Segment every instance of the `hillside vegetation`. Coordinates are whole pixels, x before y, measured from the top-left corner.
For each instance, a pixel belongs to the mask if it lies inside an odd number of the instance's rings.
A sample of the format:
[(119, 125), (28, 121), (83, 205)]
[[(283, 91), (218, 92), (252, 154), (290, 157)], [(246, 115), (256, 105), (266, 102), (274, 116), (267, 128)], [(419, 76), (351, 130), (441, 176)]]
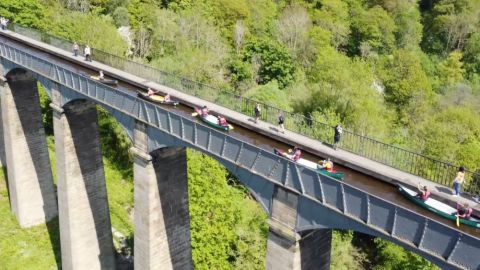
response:
[[(349, 130), (416, 151), (435, 158), (461, 164), (472, 170), (479, 170), (480, 164), (480, 0), (207, 0), (1, 0), (0, 15), (19, 23), (122, 56), (157, 67), (163, 70), (257, 99), (280, 108), (297, 112), (330, 124), (343, 123)], [(249, 204), (239, 199), (238, 203), (228, 202), (235, 210), (226, 216), (230, 231), (222, 231), (222, 246), (227, 247), (217, 254), (220, 245), (207, 246), (194, 242), (195, 265), (198, 269), (236, 267), (240, 269), (261, 268), (266, 231), (260, 212), (249, 226), (241, 229), (232, 226), (243, 219), (244, 206)], [(363, 250), (365, 245), (348, 245), (358, 237), (347, 232), (335, 234), (335, 251), (338, 243), (348, 243), (341, 247), (350, 252), (336, 253), (351, 258), (352, 265), (335, 262), (339, 269), (375, 266), (379, 269), (420, 269), (431, 265), (389, 243), (378, 240), (368, 242), (373, 251)], [(203, 170), (217, 170), (213, 164), (211, 168), (195, 167), (196, 161), (211, 162), (200, 154), (189, 153), (190, 177), (202, 181)], [(248, 201), (248, 195), (241, 188), (218, 194), (229, 196), (231, 192)], [(117, 32), (118, 27), (127, 27), (131, 42), (127, 42)], [(219, 181), (224, 183), (231, 177), (222, 169), (218, 169)], [(199, 242), (210, 237), (192, 231), (192, 239)], [(226, 202), (219, 200), (211, 203), (220, 207)], [(245, 235), (250, 235), (247, 242), (238, 245)], [(129, 164), (127, 159), (118, 162)], [(194, 176), (195, 170), (202, 173)], [(192, 229), (197, 226), (193, 220)]]

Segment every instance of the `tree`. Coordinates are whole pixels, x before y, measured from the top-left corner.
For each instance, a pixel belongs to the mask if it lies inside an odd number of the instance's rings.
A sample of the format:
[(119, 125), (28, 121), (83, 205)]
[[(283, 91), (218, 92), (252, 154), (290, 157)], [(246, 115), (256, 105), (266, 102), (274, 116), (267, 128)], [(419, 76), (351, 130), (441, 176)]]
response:
[(462, 53), (459, 51), (452, 51), (449, 55), (444, 61), (439, 64), (438, 70), (440, 79), (443, 85), (448, 87), (453, 85), (463, 80), (463, 75), (465, 71), (463, 68), (463, 64), (461, 61), (462, 57)]
[(237, 20), (233, 33), (233, 39), (236, 53), (239, 54), (242, 46), (244, 42), (245, 35), (246, 35), (248, 30), (244, 24), (242, 20)]
[(278, 83), (273, 80), (266, 84), (255, 87), (246, 92), (245, 96), (254, 100), (262, 101), (262, 102), (280, 109), (287, 111), (291, 111), (289, 104), (289, 98), (286, 92), (279, 89)]
[(8, 18), (12, 21), (22, 25), (27, 26), (33, 27), (39, 29), (45, 29), (47, 25), (45, 20), (46, 18), (46, 10), (39, 1), (35, 0), (2, 0), (0, 3), (0, 12), (1, 16)]
[(480, 0), (439, 0), (434, 6), (432, 10), (428, 15), (427, 26), (425, 30), (424, 48), (430, 51), (446, 54), (457, 49), (462, 50), (470, 34), (478, 28), (480, 20)]
[(309, 80), (314, 83), (311, 87), (311, 97), (301, 105), (299, 109), (307, 115), (316, 111), (324, 115), (330, 115), (333, 111), (349, 129), (362, 134), (371, 134), (378, 138), (384, 137), (388, 129), (388, 119), (390, 119), (390, 114), (386, 108), (383, 100), (382, 93), (378, 91), (372, 86), (375, 81), (375, 77), (372, 69), (364, 60), (358, 59), (351, 60), (346, 56), (338, 52), (333, 47), (328, 47), (319, 52), (317, 60), (309, 73)]
[(385, 99), (397, 111), (397, 121), (402, 124), (411, 124), (421, 116), (428, 106), (432, 98), (432, 90), (431, 85), (420, 63), (421, 60), (415, 52), (405, 50), (401, 49), (394, 52), (393, 57), (388, 57), (384, 58), (383, 68), (379, 72), (385, 88)]
[(274, 41), (269, 39), (251, 39), (245, 46), (243, 56), (243, 61), (258, 61), (259, 65), (258, 74), (259, 78), (258, 83), (265, 84), (273, 80), (276, 80), (281, 88), (285, 87), (294, 81), (294, 75), (296, 68), (291, 57), (285, 47)]
[(400, 48), (415, 48), (421, 43), (423, 26), (421, 22), (421, 16), (418, 4), (419, 0), (376, 0), (374, 2), (382, 6), (391, 15), (394, 20), (396, 25), (396, 29), (395, 33), (397, 46)]
[(394, 49), (395, 41), (395, 35), (396, 27), (394, 21), (386, 11), (381, 6), (375, 6), (367, 10), (362, 9), (354, 11), (354, 16), (352, 19), (352, 26), (351, 24), (352, 33), (350, 38), (350, 42), (348, 50), (351, 55), (359, 55), (361, 45), (366, 43), (374, 50), (380, 53), (389, 53)]
[(432, 263), (413, 253), (405, 250), (401, 247), (394, 244), (386, 241), (379, 238), (375, 238), (374, 242), (378, 251), (378, 252), (375, 264), (376, 264), (372, 269), (377, 270), (427, 270), (436, 268)]
[(468, 40), (464, 49), (464, 55), (462, 60), (465, 62), (466, 70), (469, 78), (470, 77), (480, 74), (480, 33), (477, 32), (472, 35)]
[(313, 13), (314, 23), (320, 27), (327, 30), (331, 33), (332, 37), (332, 45), (336, 48), (342, 47), (347, 43), (350, 32), (350, 22), (348, 6), (344, 1), (340, 0), (323, 0), (318, 4), (322, 7), (319, 10), (315, 9)]
[(311, 22), (308, 14), (305, 8), (299, 5), (291, 5), (286, 7), (280, 16), (276, 25), (278, 38), (290, 51), (293, 56), (298, 59), (300, 56), (305, 54), (305, 50), (307, 46), (308, 40), (308, 34), (311, 27)]

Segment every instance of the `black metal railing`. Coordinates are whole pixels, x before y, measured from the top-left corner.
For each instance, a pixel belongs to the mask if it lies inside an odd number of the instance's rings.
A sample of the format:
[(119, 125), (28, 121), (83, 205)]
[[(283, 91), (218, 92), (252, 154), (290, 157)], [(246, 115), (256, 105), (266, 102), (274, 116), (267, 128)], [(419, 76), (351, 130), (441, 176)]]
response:
[[(259, 101), (243, 97), (226, 89), (217, 88), (160, 70), (156, 68), (121, 57), (92, 47), (92, 56), (94, 60), (138, 76), (220, 105), (249, 116), (254, 116), (254, 107), (258, 102), (262, 112), (260, 120), (277, 125), (278, 114), (282, 113), (285, 117), (285, 128), (298, 133), (321, 141), (328, 144), (332, 144), (334, 132), (333, 127), (300, 114), (282, 110)], [(450, 187), (459, 166), (442, 161), (367, 137), (344, 130), (339, 147), (343, 149), (395, 168)], [(72, 51), (73, 43), (68, 40), (54, 36), (50, 34), (16, 24), (10, 24), (8, 29), (23, 35), (68, 51)], [(480, 171), (475, 173), (467, 170), (464, 191), (474, 194), (480, 193)], [(79, 55), (83, 55), (83, 46), (80, 45)]]

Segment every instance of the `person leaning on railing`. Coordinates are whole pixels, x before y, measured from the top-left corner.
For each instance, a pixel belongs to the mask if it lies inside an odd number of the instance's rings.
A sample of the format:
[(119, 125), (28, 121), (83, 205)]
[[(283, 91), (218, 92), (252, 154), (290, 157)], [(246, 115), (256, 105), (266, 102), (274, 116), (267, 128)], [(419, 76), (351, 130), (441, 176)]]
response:
[(2, 30), (6, 30), (7, 29), (7, 25), (9, 21), (7, 18), (1, 17), (0, 18), (0, 23)]

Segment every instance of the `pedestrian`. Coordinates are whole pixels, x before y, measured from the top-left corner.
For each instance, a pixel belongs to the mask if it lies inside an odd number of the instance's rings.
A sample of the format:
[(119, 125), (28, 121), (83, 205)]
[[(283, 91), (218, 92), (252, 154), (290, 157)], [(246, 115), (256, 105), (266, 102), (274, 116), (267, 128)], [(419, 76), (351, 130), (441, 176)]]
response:
[(2, 30), (7, 30), (7, 24), (9, 20), (7, 18), (1, 17), (0, 20), (0, 22)]
[(284, 124), (285, 118), (282, 112), (281, 112), (278, 117), (278, 124), (280, 128), (282, 133), (286, 133), (285, 132)]
[(78, 56), (79, 46), (76, 42), (74, 42), (73, 47), (74, 56), (76, 57)]
[(91, 59), (91, 50), (89, 46), (90, 45), (86, 45), (84, 49), (85, 59), (85, 61), (91, 61), (89, 62), (93, 61)]
[(333, 147), (336, 151), (337, 148), (338, 142), (339, 144), (341, 137), (342, 132), (343, 134), (343, 130), (340, 124), (337, 124), (334, 128), (334, 142)]
[(257, 123), (259, 118), (260, 118), (261, 114), (260, 104), (258, 103), (257, 102), (254, 109), (255, 119), (255, 123)]
[(456, 176), (453, 183), (454, 192), (453, 196), (460, 196), (461, 186), (463, 184), (465, 176), (465, 168), (462, 166), (459, 167), (459, 168)]

